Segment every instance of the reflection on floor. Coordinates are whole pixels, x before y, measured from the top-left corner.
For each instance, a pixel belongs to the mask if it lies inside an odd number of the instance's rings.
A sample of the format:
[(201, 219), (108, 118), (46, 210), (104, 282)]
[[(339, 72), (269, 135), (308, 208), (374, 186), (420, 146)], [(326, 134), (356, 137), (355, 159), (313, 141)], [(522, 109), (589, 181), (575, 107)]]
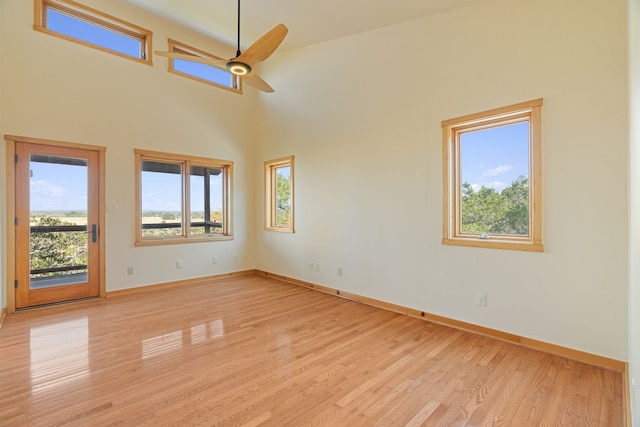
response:
[(610, 427), (623, 425), (623, 373), (583, 363), (381, 309), (260, 276), (248, 276), (211, 282), (203, 282), (7, 314), (0, 335), (0, 426), (200, 426), (421, 426), (551, 426)]

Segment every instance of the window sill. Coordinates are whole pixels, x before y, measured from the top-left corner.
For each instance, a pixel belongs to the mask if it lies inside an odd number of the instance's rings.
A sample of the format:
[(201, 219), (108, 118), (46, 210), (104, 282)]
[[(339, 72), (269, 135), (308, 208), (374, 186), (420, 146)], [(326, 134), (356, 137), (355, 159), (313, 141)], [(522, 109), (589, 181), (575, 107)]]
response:
[(288, 233), (292, 234), (294, 233), (294, 229), (291, 227), (265, 227), (264, 230), (267, 231), (277, 232), (284, 233)]
[(496, 249), (514, 250), (534, 252), (544, 252), (544, 245), (530, 242), (522, 242), (498, 240), (484, 240), (476, 238), (472, 239), (460, 238), (442, 238), (442, 245), (462, 246), (483, 248)]
[(151, 239), (140, 240), (135, 242), (135, 246), (150, 246), (161, 245), (176, 244), (193, 243), (204, 242), (227, 241), (234, 240), (234, 236), (216, 236), (214, 237), (201, 237), (179, 238), (169, 238), (163, 239), (159, 238)]

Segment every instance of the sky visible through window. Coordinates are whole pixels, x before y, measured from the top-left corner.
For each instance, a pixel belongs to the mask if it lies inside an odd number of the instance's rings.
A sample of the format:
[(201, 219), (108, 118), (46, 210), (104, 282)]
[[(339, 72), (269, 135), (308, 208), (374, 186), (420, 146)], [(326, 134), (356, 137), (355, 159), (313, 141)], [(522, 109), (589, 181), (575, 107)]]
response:
[[(141, 58), (143, 54), (143, 43), (138, 39), (122, 33), (117, 32), (83, 20), (49, 7), (45, 10), (47, 14), (47, 28), (56, 32), (136, 58)], [(224, 70), (204, 64), (183, 60), (175, 59), (172, 64), (175, 70), (204, 80), (228, 87), (234, 87), (234, 75)], [(179, 53), (189, 53), (180, 51)]]
[(524, 122), (461, 134), (461, 151), (460, 158), (462, 183), (468, 182), (476, 192), (483, 186), (500, 192), (507, 187), (520, 176), (529, 177), (529, 122)]
[(276, 168), (277, 174), (281, 175), (284, 178), (289, 180), (291, 168), (290, 166), (285, 166), (287, 167), (280, 167)]
[(174, 59), (173, 62), (175, 70), (218, 84), (229, 87), (233, 87), (233, 75), (223, 70), (204, 64), (178, 59)]
[[(181, 175), (165, 173), (142, 172), (142, 211), (175, 212), (181, 211), (181, 202), (182, 198), (181, 185)], [(204, 211), (204, 180), (200, 179), (191, 179), (190, 184), (190, 189), (191, 201), (190, 205), (193, 212), (200, 211)], [(211, 211), (222, 210), (222, 174), (216, 176), (212, 176), (210, 180), (211, 200)]]
[[(30, 162), (31, 176), (30, 182), (30, 211), (87, 211), (87, 167), (38, 162)], [(181, 210), (181, 190), (180, 175), (160, 173), (143, 172), (143, 211), (177, 212)], [(204, 211), (204, 181), (193, 180), (191, 186), (191, 211)], [(210, 181), (211, 195), (211, 210), (222, 210), (222, 174), (216, 176), (212, 176)]]
[(85, 212), (87, 208), (87, 167), (39, 162), (31, 162), (30, 163), (31, 176), (30, 181), (30, 211), (73, 211)]
[(47, 28), (53, 31), (100, 46), (137, 58), (141, 58), (142, 50), (142, 46), (141, 41), (132, 37), (103, 28), (67, 15), (51, 8), (47, 8)]
[[(223, 199), (222, 195), (223, 189), (223, 172), (218, 175), (212, 175), (209, 177), (210, 193), (210, 210), (213, 211), (223, 210)], [(191, 202), (191, 210), (194, 212), (204, 211), (204, 179), (198, 175), (195, 180), (193, 175), (192, 177), (190, 190)]]
[(141, 187), (142, 195), (142, 211), (161, 211), (180, 212), (182, 209), (182, 180), (181, 175), (170, 173), (142, 172), (142, 183)]

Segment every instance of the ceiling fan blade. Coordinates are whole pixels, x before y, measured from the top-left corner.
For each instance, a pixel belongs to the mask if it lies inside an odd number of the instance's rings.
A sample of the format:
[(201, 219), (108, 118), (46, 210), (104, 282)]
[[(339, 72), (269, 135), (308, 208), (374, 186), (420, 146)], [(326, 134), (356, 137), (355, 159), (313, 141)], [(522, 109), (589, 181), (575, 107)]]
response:
[(255, 88), (264, 92), (271, 93), (275, 92), (273, 88), (268, 84), (258, 75), (254, 73), (251, 73), (240, 78), (243, 82)]
[(272, 29), (255, 42), (243, 52), (241, 54), (237, 59), (240, 62), (247, 64), (252, 68), (257, 63), (265, 60), (274, 52), (284, 39), (288, 32), (288, 28), (283, 24), (279, 24)]
[(167, 57), (172, 59), (176, 59), (189, 61), (196, 62), (204, 64), (225, 70), (226, 68), (227, 60), (213, 58), (209, 58), (186, 54), (181, 54), (172, 52), (158, 51), (153, 52), (157, 55)]

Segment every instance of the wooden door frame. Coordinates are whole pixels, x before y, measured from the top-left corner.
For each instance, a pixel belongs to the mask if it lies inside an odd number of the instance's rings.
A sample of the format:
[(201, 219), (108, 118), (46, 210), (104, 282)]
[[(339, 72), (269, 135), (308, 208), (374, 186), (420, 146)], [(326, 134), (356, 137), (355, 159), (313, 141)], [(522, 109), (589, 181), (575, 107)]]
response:
[(106, 209), (105, 198), (105, 157), (106, 147), (34, 138), (9, 135), (5, 135), (6, 147), (6, 195), (4, 200), (6, 208), (6, 230), (4, 246), (6, 262), (5, 279), (7, 299), (6, 303), (7, 313), (14, 313), (16, 309), (15, 290), (14, 284), (16, 279), (15, 274), (15, 264), (16, 260), (15, 253), (15, 217), (16, 213), (15, 204), (15, 174), (16, 170), (15, 157), (17, 143), (27, 143), (56, 146), (96, 151), (99, 157), (98, 210), (98, 228), (101, 237), (98, 241), (99, 247), (99, 268), (98, 279), (99, 297), (106, 298), (106, 259), (105, 255), (106, 245), (106, 228), (105, 213)]

